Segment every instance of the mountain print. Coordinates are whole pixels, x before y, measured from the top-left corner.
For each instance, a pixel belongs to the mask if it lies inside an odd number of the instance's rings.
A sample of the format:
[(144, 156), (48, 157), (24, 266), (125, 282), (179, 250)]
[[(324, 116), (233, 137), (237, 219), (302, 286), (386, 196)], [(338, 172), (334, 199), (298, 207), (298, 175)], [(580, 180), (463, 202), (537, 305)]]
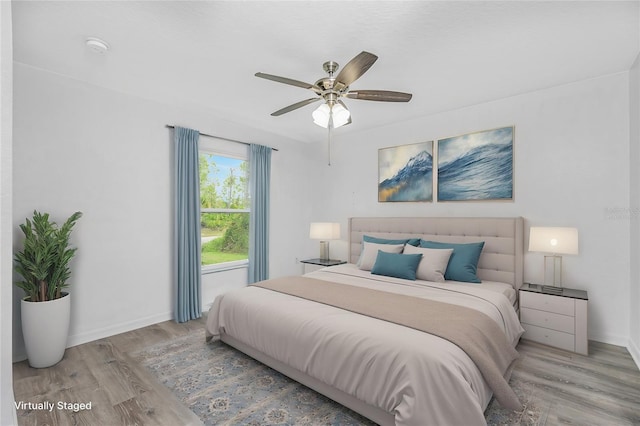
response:
[[(379, 201), (395, 202), (393, 201), (432, 201), (433, 158), (430, 152), (432, 144), (430, 142), (425, 144), (413, 145), (382, 149), (379, 154), (380, 172), (380, 179), (384, 179), (378, 185)], [(397, 166), (399, 157), (406, 153), (407, 146), (414, 151), (418, 148), (424, 148), (410, 158), (401, 166)], [(390, 170), (396, 171), (391, 177), (383, 178), (384, 174), (388, 175)]]

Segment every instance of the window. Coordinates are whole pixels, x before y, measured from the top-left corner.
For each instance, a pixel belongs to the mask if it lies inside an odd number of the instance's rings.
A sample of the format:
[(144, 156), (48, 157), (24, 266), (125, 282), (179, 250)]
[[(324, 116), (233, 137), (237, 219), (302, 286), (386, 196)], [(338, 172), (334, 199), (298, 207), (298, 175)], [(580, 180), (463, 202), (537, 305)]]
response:
[(248, 185), (249, 163), (244, 159), (208, 152), (200, 151), (199, 158), (200, 181), (201, 221), (201, 262), (203, 271), (219, 269), (223, 267), (247, 265), (248, 260), (249, 234), (249, 221), (250, 203)]

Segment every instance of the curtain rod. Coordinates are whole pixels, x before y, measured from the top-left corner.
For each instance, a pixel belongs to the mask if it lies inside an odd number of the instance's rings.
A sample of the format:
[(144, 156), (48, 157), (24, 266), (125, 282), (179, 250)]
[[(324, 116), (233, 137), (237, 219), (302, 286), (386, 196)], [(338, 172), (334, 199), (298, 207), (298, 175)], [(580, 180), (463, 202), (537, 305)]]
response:
[[(247, 145), (251, 145), (251, 143), (246, 142), (227, 138), (208, 134), (199, 132), (201, 133), (198, 133), (202, 136), (204, 136), (223, 140), (242, 144)], [(164, 127), (168, 128), (175, 129), (175, 125), (168, 125), (168, 124)], [(279, 150), (275, 148), (269, 147), (270, 148), (274, 151), (279, 151)]]

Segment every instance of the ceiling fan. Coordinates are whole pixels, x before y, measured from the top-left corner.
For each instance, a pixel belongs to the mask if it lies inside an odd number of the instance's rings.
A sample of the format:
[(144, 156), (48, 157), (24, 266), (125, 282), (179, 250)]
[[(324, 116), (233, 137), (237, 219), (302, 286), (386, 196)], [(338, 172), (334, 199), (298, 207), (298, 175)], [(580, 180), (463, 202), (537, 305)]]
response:
[(350, 90), (349, 86), (359, 78), (374, 64), (378, 57), (370, 52), (362, 51), (344, 66), (338, 74), (334, 76), (339, 67), (338, 63), (329, 60), (323, 64), (324, 71), (328, 73), (328, 77), (321, 78), (313, 84), (274, 75), (258, 72), (254, 76), (315, 91), (316, 96), (293, 104), (272, 113), (271, 116), (279, 116), (318, 101), (325, 101), (322, 105), (313, 112), (314, 123), (326, 128), (335, 128), (351, 123), (351, 116), (341, 97), (363, 100), (391, 102), (407, 102), (411, 100), (413, 94), (393, 91), (379, 90)]

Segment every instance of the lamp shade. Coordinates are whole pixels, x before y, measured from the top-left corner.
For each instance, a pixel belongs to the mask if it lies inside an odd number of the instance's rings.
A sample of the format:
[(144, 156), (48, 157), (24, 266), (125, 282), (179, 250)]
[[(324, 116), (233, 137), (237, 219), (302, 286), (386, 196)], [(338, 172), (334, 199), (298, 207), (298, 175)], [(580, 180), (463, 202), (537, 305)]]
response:
[(324, 222), (322, 223), (311, 223), (310, 228), (310, 232), (309, 237), (312, 239), (323, 240), (340, 239), (340, 223), (328, 223)]
[(349, 120), (350, 116), (350, 112), (340, 104), (336, 103), (332, 108), (333, 124), (333, 128), (337, 128), (342, 126), (346, 124)]
[(330, 108), (326, 103), (319, 106), (312, 114), (313, 120), (314, 118), (314, 123), (327, 129), (330, 115)]
[(529, 238), (529, 251), (557, 254), (567, 254), (578, 255), (578, 231), (576, 228), (564, 227), (531, 227)]
[(327, 128), (331, 117), (333, 118), (333, 123), (332, 128), (338, 128), (348, 123), (350, 116), (350, 112), (340, 104), (336, 103), (331, 108), (328, 104), (324, 103), (317, 108), (312, 114), (314, 121), (314, 123), (322, 127)]

